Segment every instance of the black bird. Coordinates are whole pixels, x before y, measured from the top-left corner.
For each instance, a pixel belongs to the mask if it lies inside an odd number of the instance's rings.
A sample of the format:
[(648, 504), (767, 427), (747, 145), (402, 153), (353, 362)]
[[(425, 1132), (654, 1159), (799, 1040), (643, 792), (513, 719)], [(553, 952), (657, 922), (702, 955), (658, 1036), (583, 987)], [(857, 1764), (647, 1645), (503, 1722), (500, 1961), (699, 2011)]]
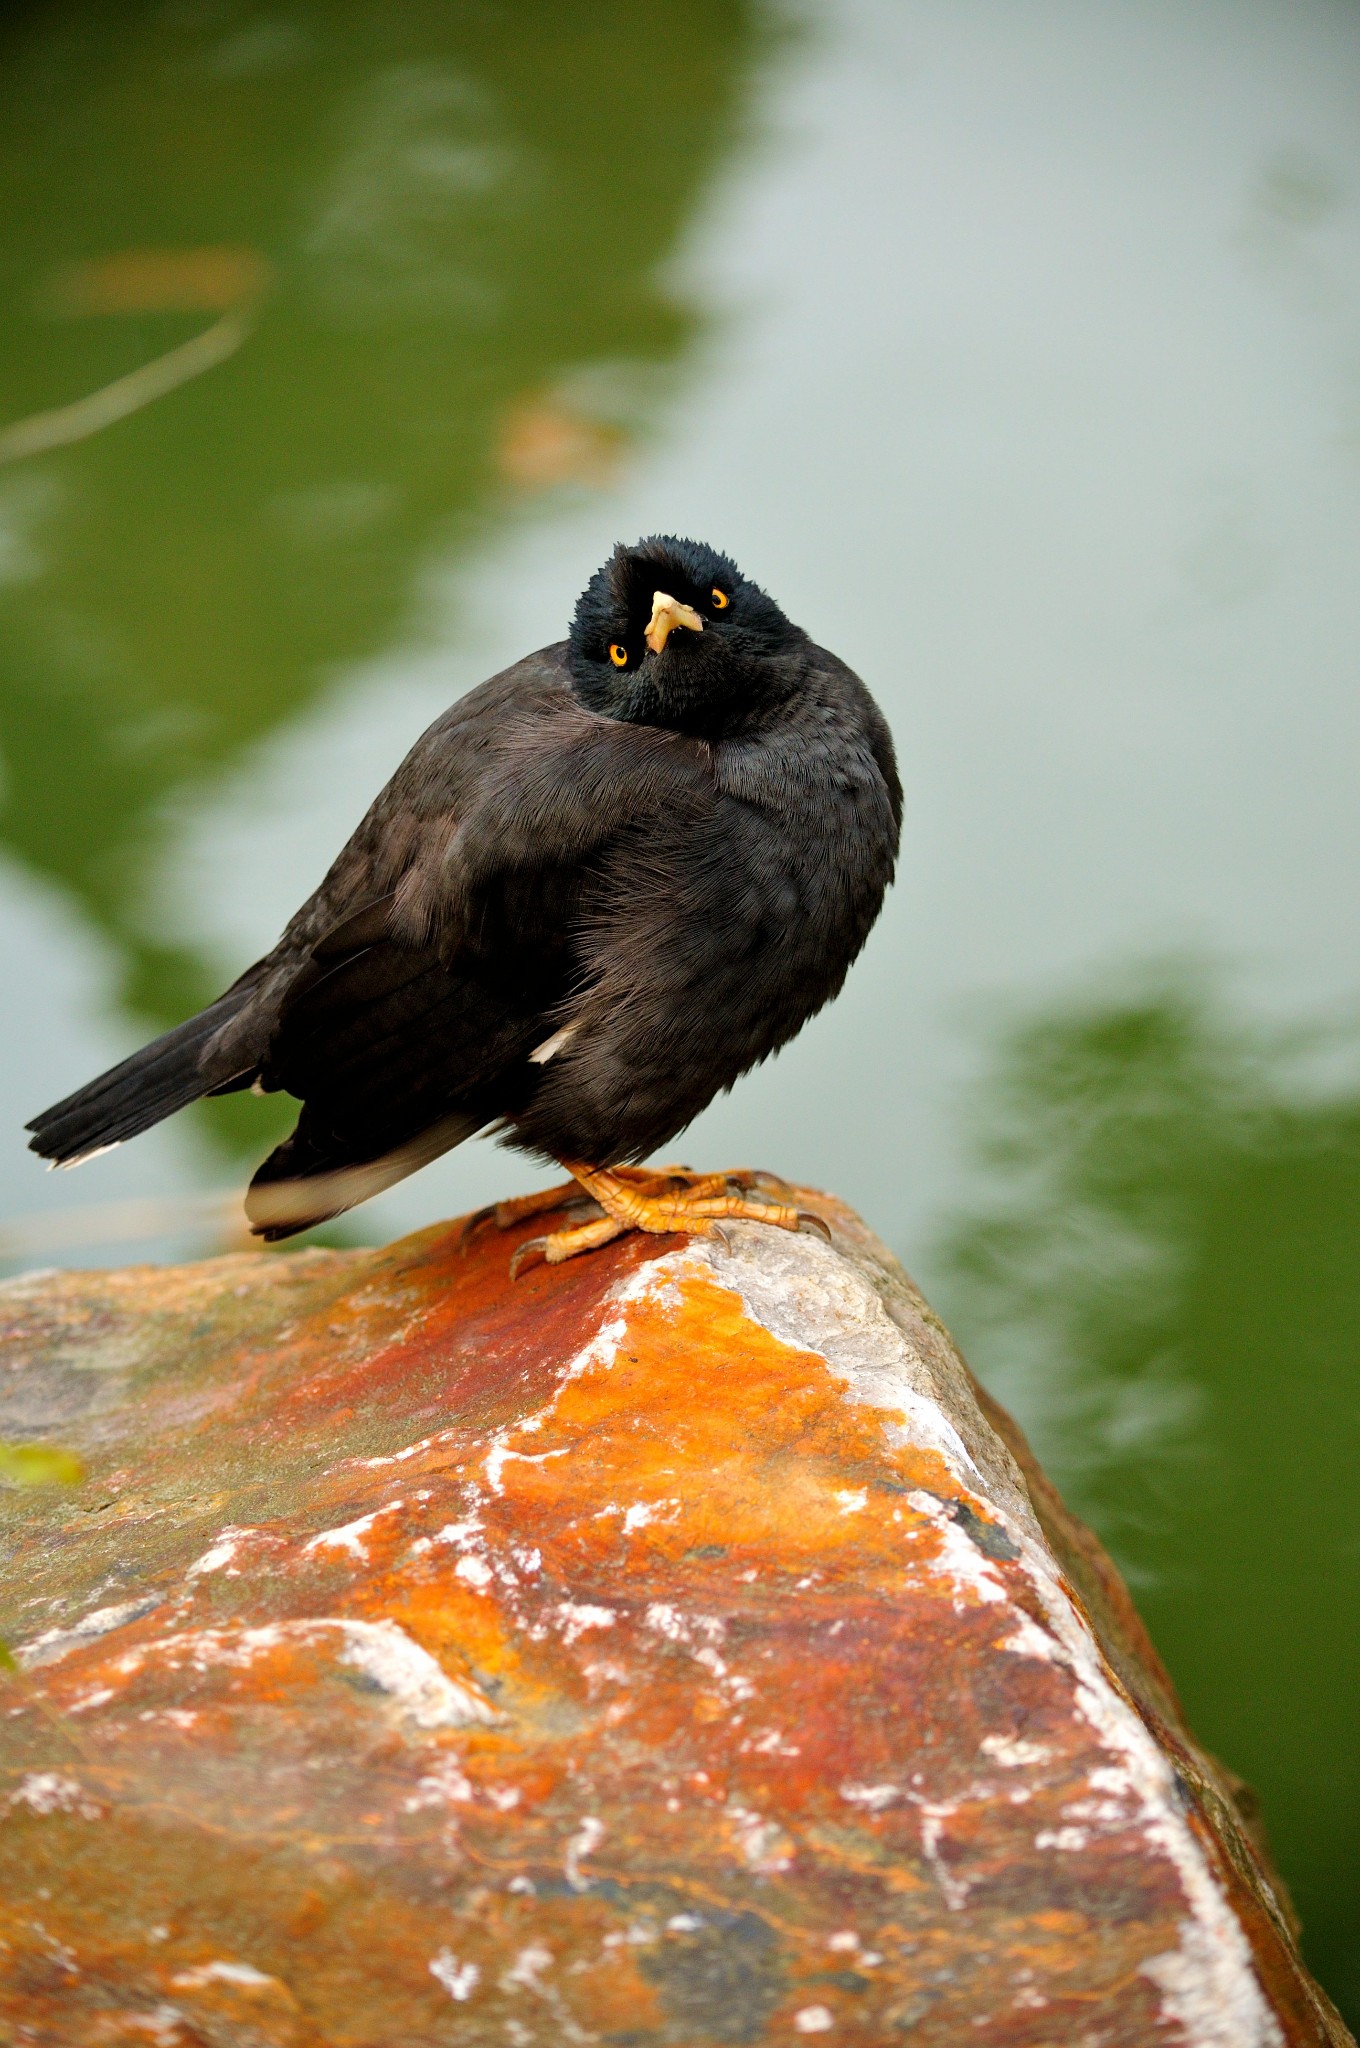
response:
[[(604, 1214), (536, 1241), (553, 1263), (633, 1228), (706, 1232), (721, 1215), (798, 1226), (797, 1209), (757, 1198), (752, 1177), (645, 1173), (632, 1166), (668, 1143), (723, 1089), (785, 1042), (839, 990), (876, 917), (896, 863), (902, 797), (888, 728), (863, 683), (719, 552), (690, 540), (655, 536), (616, 550), (580, 596), (567, 640), (530, 655), (457, 701), (417, 742), (278, 944), (211, 1005), (32, 1122), (32, 1150), (68, 1166), (136, 1135), (197, 1098), (245, 1089), (289, 1092), (303, 1104), (294, 1132), (255, 1173), (245, 1204), (255, 1234), (283, 1239), (373, 1196), (487, 1125), (518, 1149), (560, 1162)], [(564, 1204), (560, 1188), (509, 1207), (517, 1215)]]

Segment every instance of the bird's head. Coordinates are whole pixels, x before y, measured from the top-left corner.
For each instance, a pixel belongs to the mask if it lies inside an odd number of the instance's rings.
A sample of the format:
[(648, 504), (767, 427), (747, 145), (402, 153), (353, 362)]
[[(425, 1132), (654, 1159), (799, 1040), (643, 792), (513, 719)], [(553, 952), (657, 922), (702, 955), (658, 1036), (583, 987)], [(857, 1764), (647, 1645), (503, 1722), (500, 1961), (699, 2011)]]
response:
[(759, 587), (745, 578), (730, 559), (704, 544), (669, 536), (652, 536), (630, 547), (620, 545), (592, 578), (578, 602), (569, 637), (570, 668), (577, 693), (591, 708), (610, 717), (713, 737), (738, 729), (764, 706), (788, 694), (795, 673), (789, 658), (807, 638)]

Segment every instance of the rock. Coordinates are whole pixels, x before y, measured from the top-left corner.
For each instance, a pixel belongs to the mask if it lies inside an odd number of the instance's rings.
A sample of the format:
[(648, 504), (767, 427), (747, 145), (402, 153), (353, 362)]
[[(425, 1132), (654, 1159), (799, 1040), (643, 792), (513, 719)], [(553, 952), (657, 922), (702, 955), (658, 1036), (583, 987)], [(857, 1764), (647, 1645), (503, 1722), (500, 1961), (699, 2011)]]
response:
[(938, 1321), (853, 1215), (824, 1202), (837, 1244), (745, 1225), (711, 1241), (630, 1238), (566, 1266), (507, 1278), (513, 1234), (442, 1227), (377, 1252), (242, 1255), (177, 1269), (33, 1276), (0, 1289), (5, 1394), (0, 1434), (38, 1433), (81, 1453), (90, 1475), (78, 1490), (4, 1496), (12, 1533), (1, 1620), (24, 1665), (0, 1717), (0, 2027), (24, 2045), (154, 2043), (159, 2048), (415, 2048), (441, 2043), (652, 2048), (783, 2042), (1279, 2048), (1351, 2038), (1298, 1959), (1285, 1898), (1254, 1841), (1241, 1789), (1196, 1746), (1114, 1568), (1043, 1481), (1013, 1424), (979, 1392)]

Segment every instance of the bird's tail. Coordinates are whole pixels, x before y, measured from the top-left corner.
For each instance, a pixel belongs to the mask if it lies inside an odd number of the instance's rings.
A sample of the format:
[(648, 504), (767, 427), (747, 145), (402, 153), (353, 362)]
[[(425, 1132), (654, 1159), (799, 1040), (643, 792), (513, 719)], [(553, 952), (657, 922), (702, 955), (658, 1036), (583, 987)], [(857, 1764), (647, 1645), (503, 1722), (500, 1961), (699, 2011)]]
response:
[(246, 976), (213, 1004), (29, 1122), (30, 1149), (55, 1165), (72, 1166), (143, 1132), (181, 1108), (209, 1094), (229, 1092), (249, 1084), (255, 1069), (240, 1069), (239, 1058), (216, 1062), (203, 1057), (211, 1037), (241, 1009), (254, 991), (254, 977)]
[(375, 1156), (364, 1156), (369, 1148), (347, 1144), (344, 1137), (323, 1125), (318, 1131), (305, 1107), (296, 1130), (258, 1169), (246, 1194), (245, 1209), (253, 1233), (274, 1243), (329, 1220), (390, 1187), (453, 1148), (485, 1125), (485, 1114), (454, 1109), (428, 1124), (405, 1140)]

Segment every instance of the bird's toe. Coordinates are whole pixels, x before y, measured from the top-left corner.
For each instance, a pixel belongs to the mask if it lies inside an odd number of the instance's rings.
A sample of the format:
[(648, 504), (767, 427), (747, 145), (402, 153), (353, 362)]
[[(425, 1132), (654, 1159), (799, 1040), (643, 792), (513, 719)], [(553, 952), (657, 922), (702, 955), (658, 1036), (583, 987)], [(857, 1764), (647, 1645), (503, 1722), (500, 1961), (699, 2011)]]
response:
[(602, 1215), (588, 1222), (529, 1239), (518, 1246), (510, 1261), (510, 1277), (515, 1280), (524, 1270), (540, 1263), (560, 1264), (580, 1254), (597, 1248), (624, 1233), (628, 1226), (609, 1215)]

